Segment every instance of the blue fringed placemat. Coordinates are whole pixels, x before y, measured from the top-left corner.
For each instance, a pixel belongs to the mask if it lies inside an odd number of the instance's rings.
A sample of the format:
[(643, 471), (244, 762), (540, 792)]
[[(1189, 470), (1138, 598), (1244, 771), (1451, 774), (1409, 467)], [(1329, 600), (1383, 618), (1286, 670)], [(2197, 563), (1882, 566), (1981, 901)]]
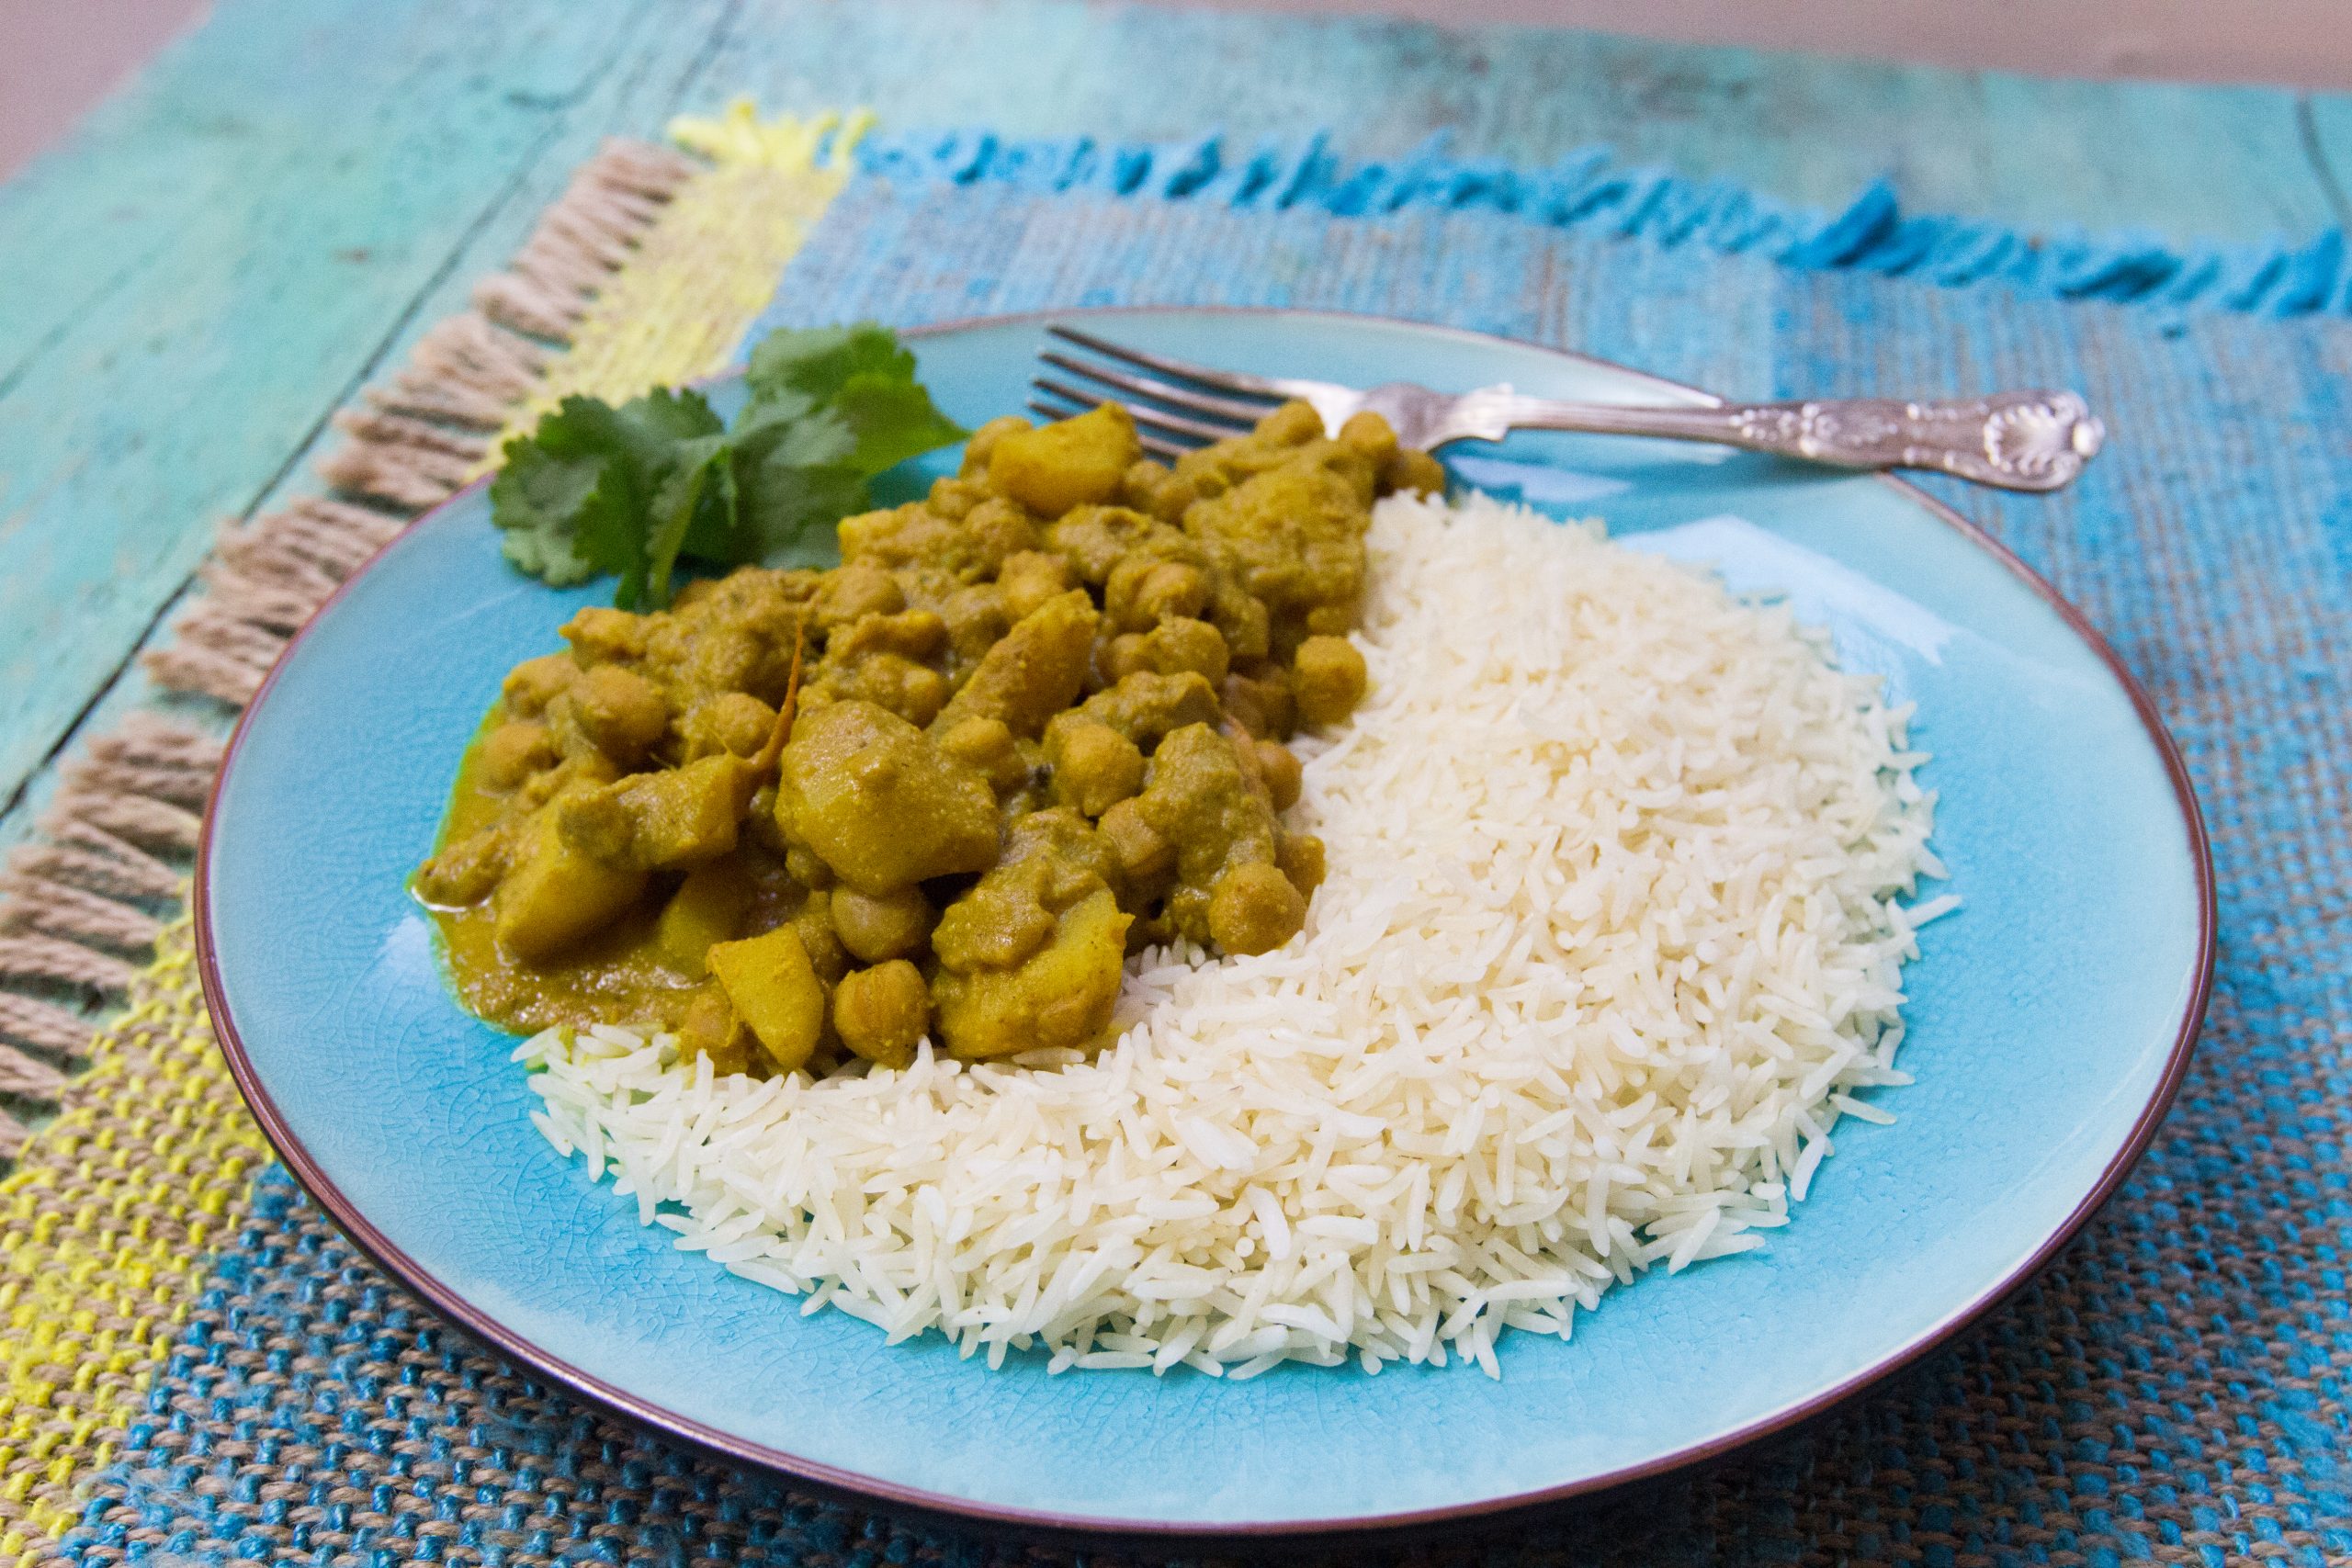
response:
[[(2196, 257), (2109, 243), (2063, 254), (2018, 237), (1905, 217), (1880, 192), (1829, 218), (1774, 211), (1731, 190), (1430, 161), (1374, 177), (1329, 159), (1012, 143), (970, 137), (877, 142), (781, 281), (772, 321), (924, 321), (1052, 306), (1150, 302), (1311, 305), (1458, 324), (1587, 351), (1742, 396), (2053, 384), (2083, 389), (2117, 433), (2110, 453), (2070, 492), (2035, 500), (1944, 491), (2084, 607), (2156, 698), (2183, 749), (2210, 818), (2218, 865), (2222, 954), (2205, 1041), (2175, 1111), (2125, 1190), (2046, 1273), (1973, 1332), (1800, 1437), (1463, 1551), (1517, 1562), (2324, 1562), (2351, 1555), (2352, 1331), (2341, 1249), (2352, 1160), (2352, 927), (2345, 761), (2352, 756), (2352, 446), (2345, 415), (2352, 354), (2340, 236), (2298, 250)], [(65, 1546), (79, 1560), (856, 1562), (1022, 1561), (1046, 1552), (960, 1541), (914, 1519), (826, 1502), (646, 1437), (524, 1380), (427, 1319), (351, 1251), (279, 1174), (214, 1263), (207, 1295)]]

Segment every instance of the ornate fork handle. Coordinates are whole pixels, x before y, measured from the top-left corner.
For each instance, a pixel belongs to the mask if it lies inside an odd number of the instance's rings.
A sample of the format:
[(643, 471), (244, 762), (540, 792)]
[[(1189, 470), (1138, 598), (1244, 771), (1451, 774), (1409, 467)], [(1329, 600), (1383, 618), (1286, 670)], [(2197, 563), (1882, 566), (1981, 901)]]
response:
[(1558, 403), (1510, 394), (1505, 416), (1510, 426), (1693, 439), (1852, 468), (1917, 468), (1939, 469), (1977, 482), (2021, 491), (2048, 492), (2070, 483), (2104, 442), (2104, 428), (2078, 394), (2038, 389), (1966, 400), (1927, 401), (1869, 399), (1795, 401), (1682, 408)]

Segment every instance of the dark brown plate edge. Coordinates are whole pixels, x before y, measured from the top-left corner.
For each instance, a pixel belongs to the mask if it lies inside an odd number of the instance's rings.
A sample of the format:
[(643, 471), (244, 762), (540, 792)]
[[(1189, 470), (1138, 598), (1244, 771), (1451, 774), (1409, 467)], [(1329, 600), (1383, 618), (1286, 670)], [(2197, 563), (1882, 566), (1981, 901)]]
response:
[[(478, 1309), (390, 1242), (316, 1166), (259, 1081), (228, 1009), (211, 936), (209, 872), (216, 804), (250, 725), (301, 638), (378, 563), (424, 525), (487, 486), (485, 475), (412, 521), (391, 543), (345, 580), (295, 634), (237, 719), (204, 809), (191, 890), (195, 953), (207, 1008), (239, 1092), (288, 1169), (361, 1251), (479, 1343), (616, 1414), (707, 1452), (792, 1477), (850, 1501), (886, 1503), (958, 1528), (1006, 1529), (1090, 1543), (1250, 1540), (1295, 1546), (1382, 1532), (1412, 1533), (1446, 1525), (1492, 1524), (1498, 1516), (1566, 1504), (1706, 1463), (1813, 1420), (1944, 1346), (1996, 1308), (2045, 1267), (2114, 1193), (2151, 1142), (2186, 1074), (2208, 1006), (2216, 952), (2216, 900), (2209, 839), (2187, 767), (2151, 696), (2085, 615), (2007, 547), (1938, 499), (1900, 478), (1876, 477), (1992, 557), (2052, 609), (2101, 660), (2129, 696), (2143, 728), (2162, 757), (2190, 851), (2198, 890), (2198, 970), (2160, 1079), (2121, 1147), (2084, 1198), (2027, 1259), (1905, 1348), (1829, 1388), (1731, 1432), (1645, 1461), (1552, 1487), (1434, 1509), (1348, 1517), (1227, 1523), (1118, 1519), (986, 1505), (885, 1482), (743, 1439), (639, 1398), (548, 1353)], [(1701, 389), (1590, 355), (1461, 328), (1353, 313), (1266, 307), (1145, 306), (1073, 309), (964, 318), (899, 330), (911, 340), (982, 329), (1163, 314), (1256, 316), (1390, 327), (1543, 354), (1645, 381), (1677, 403), (1719, 402)], [(722, 381), (740, 372), (732, 368), (703, 381)]]

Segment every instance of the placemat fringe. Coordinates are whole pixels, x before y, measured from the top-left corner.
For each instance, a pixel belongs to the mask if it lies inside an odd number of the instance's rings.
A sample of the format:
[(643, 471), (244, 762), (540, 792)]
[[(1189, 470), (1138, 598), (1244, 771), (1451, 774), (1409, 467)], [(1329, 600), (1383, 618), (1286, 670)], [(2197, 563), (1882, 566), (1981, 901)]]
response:
[(58, 880), (13, 869), (0, 874), (0, 892), (9, 898), (6, 917), (11, 926), (40, 929), (91, 945), (136, 953), (151, 948), (160, 929), (160, 921), (137, 907)]
[[(494, 455), (493, 436), (538, 388), (554, 351), (700, 164), (669, 148), (614, 139), (581, 167), (504, 272), (476, 288), (477, 305), (426, 331), (401, 368), (334, 421), (348, 439), (316, 466), (336, 495), (303, 498), (264, 516), (224, 525), (198, 578), (198, 592), (162, 646), (140, 657), (148, 675), (165, 691), (213, 699), (234, 711), (248, 703), (292, 635), (342, 582), (418, 513), (448, 498)], [(62, 1074), (28, 1051), (67, 1059), (88, 1050), (97, 1009), (120, 1000), (133, 977), (161, 929), (159, 910), (179, 896), (182, 858), (195, 848), (201, 807), (220, 757), (221, 740), (200, 728), (142, 712), (98, 739), (62, 772), (57, 795), (34, 840), (9, 856), (0, 895), (0, 1094), (36, 1107), (53, 1100)], [(0, 1107), (0, 1157), (16, 1153), (27, 1134), (21, 1118)]]
[(1725, 179), (1694, 179), (1668, 168), (1627, 166), (1607, 147), (1584, 148), (1544, 167), (1456, 155), (1451, 135), (1441, 131), (1396, 159), (1351, 159), (1335, 151), (1327, 133), (1243, 147), (1216, 133), (1162, 142), (1107, 142), (1092, 137), (1015, 138), (981, 129), (909, 130), (869, 139), (856, 150), (860, 169), (900, 183), (1004, 186), (1039, 194), (1069, 192), (1221, 205), (1243, 211), (1320, 210), (1340, 218), (1379, 218), (1415, 212), (1497, 214), (1536, 224), (1772, 258), (1793, 268), (1914, 277), (1952, 288), (1989, 282), (2057, 298), (2173, 308), (2198, 307), (2284, 317), (2352, 313), (2352, 257), (2343, 228), (2256, 244), (2175, 244), (2141, 234), (2090, 234), (2068, 228), (2042, 233), (1963, 216), (1906, 212), (1891, 183), (1879, 180), (1834, 214), (1784, 203)]
[(383, 385), (368, 389), (363, 400), (376, 408), (487, 430), (501, 427), (514, 406), (527, 397), (545, 370), (549, 352), (540, 344), (498, 327), (479, 310), (469, 310), (438, 322), (415, 345), (409, 363)]

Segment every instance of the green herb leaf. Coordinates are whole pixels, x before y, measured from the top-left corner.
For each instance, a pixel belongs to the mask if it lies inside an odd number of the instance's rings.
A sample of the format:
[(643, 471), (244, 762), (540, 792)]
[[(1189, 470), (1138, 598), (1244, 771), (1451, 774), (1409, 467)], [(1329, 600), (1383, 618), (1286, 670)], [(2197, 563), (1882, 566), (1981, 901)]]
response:
[(855, 447), (850, 462), (869, 479), (913, 457), (963, 440), (967, 433), (947, 419), (934, 405), (927, 389), (915, 381), (861, 373), (847, 379), (835, 396), (831, 412), (854, 434)]
[(795, 391), (820, 404), (832, 400), (854, 377), (868, 374), (911, 384), (915, 378), (915, 356), (899, 345), (893, 333), (874, 323), (863, 322), (847, 326), (774, 331), (752, 351), (745, 378), (756, 399)]
[(655, 606), (666, 605), (672, 597), (673, 572), (680, 555), (699, 520), (704, 523), (704, 536), (724, 550), (731, 547), (732, 531), (722, 513), (716, 515), (704, 504), (718, 491), (717, 475), (725, 469), (729, 446), (725, 435), (703, 435), (677, 443), (650, 500), (650, 525), (647, 539), (648, 596)]
[(887, 329), (865, 324), (773, 333), (752, 354), (746, 405), (729, 429), (697, 391), (662, 389), (618, 406), (582, 397), (567, 398), (531, 434), (509, 440), (490, 499), (504, 552), (519, 569), (558, 586), (575, 584), (604, 571), (619, 577), (615, 604), (626, 609), (668, 604), (683, 560), (724, 568), (741, 564), (829, 565), (840, 558), (832, 524), (868, 504), (867, 480), (894, 465), (965, 437), (914, 378), (915, 359)]

